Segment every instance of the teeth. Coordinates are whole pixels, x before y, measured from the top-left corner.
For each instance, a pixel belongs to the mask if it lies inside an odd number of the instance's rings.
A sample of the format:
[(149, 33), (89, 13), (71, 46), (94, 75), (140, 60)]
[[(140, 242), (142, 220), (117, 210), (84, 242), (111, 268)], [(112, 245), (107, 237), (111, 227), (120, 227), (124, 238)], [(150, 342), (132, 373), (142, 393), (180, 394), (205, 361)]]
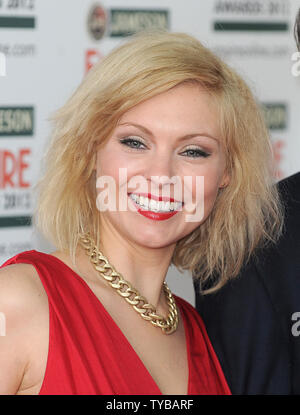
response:
[(132, 199), (138, 204), (145, 209), (154, 210), (152, 211), (159, 212), (157, 211), (166, 212), (171, 211), (178, 210), (181, 208), (182, 204), (181, 202), (172, 202), (156, 201), (152, 199), (148, 199), (147, 197), (139, 196), (134, 194), (130, 194), (131, 199)]

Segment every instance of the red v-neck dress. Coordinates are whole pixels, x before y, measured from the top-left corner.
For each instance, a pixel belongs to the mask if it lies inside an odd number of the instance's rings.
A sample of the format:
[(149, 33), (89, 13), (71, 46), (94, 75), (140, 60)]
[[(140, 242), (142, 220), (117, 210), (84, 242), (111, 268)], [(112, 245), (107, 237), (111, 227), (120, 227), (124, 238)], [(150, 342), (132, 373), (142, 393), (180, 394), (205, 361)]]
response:
[[(37, 271), (48, 297), (49, 309), (49, 346), (46, 370), (42, 386), (39, 393), (41, 395), (162, 395), (160, 389), (125, 336), (84, 280), (62, 261), (52, 255), (33, 250), (22, 252), (4, 262), (0, 268), (10, 264), (23, 263), (33, 264)], [(214, 394), (231, 395), (230, 391), (217, 358), (209, 340), (203, 323), (197, 311), (188, 302), (174, 295), (175, 300), (183, 319), (186, 338), (189, 370), (188, 389), (188, 394)]]

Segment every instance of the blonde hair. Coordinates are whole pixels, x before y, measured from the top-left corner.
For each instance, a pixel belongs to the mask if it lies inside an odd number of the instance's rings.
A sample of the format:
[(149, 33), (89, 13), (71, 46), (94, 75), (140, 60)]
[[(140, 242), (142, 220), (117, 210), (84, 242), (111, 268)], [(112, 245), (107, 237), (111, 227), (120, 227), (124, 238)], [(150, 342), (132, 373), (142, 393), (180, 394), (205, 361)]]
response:
[(220, 190), (212, 211), (206, 220), (191, 233), (177, 242), (171, 261), (180, 271), (188, 270), (204, 284), (213, 274), (218, 276), (212, 288), (204, 292), (216, 291), (228, 280), (237, 276), (241, 268), (258, 246), (269, 241), (275, 241), (281, 232), (283, 213), (277, 191), (273, 181), (272, 153), (269, 137), (259, 107), (247, 85), (237, 74), (197, 40), (187, 34), (179, 33), (156, 32), (136, 35), (108, 55), (90, 71), (81, 84), (65, 105), (53, 115), (54, 128), (51, 142), (43, 161), (45, 171), (36, 186), (39, 193), (37, 206), (34, 216), (34, 222), (41, 231), (60, 251), (68, 251), (75, 265), (75, 253), (80, 233), (89, 231), (99, 247), (99, 212), (96, 206), (96, 180), (94, 167), (96, 152), (110, 137), (120, 118), (127, 110), (147, 99), (185, 82), (195, 82), (208, 91), (215, 100), (219, 114), (221, 132), (223, 136), (230, 182), (228, 186)]

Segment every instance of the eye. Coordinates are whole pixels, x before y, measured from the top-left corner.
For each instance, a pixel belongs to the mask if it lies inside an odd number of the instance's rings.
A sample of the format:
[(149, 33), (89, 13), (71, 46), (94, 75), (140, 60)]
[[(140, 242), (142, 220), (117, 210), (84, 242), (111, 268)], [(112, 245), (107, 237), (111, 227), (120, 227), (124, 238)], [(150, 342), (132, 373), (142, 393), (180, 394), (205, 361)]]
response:
[(136, 138), (125, 138), (120, 140), (120, 143), (133, 149), (141, 149), (140, 145), (144, 146), (144, 145), (141, 141)]
[(194, 158), (198, 158), (202, 157), (206, 158), (210, 156), (210, 154), (202, 150), (193, 148), (189, 148), (191, 149), (188, 149), (184, 152), (181, 154), (188, 153), (188, 157)]

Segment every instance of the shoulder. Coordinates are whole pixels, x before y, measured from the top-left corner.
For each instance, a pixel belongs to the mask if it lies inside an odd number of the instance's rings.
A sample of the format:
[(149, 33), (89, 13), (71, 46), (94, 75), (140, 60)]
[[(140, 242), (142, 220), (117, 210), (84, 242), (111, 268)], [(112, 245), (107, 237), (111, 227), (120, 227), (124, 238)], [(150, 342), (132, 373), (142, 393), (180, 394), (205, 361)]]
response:
[(282, 180), (278, 183), (278, 188), (280, 192), (284, 198), (292, 198), (300, 202), (300, 172), (297, 173), (286, 178)]
[[(6, 261), (0, 268), (0, 310), (6, 317), (8, 327), (17, 327), (25, 322), (27, 328), (34, 322), (36, 317), (38, 316), (42, 309), (47, 310), (48, 308), (47, 295), (44, 289), (35, 266), (29, 263), (25, 263), (28, 252), (26, 251), (15, 256)], [(24, 264), (22, 261), (23, 256), (24, 257)]]
[(46, 294), (40, 281), (35, 268), (33, 265), (24, 263), (17, 263), (4, 266), (0, 268), (0, 310), (8, 317), (12, 324), (20, 320), (20, 322), (34, 315), (39, 308), (40, 308), (47, 298)]
[(0, 309), (2, 320), (2, 331), (0, 339), (0, 394), (12, 394), (16, 393), (24, 377), (35, 358), (34, 354), (36, 349), (36, 345), (41, 344), (40, 337), (44, 337), (45, 330), (47, 329), (48, 313), (48, 308), (47, 297), (41, 285), (36, 271), (33, 265), (22, 263), (11, 263), (0, 268)]
[(27, 251), (19, 254), (3, 263), (0, 267), (0, 295), (4, 298), (3, 291), (4, 289), (8, 295), (8, 293), (14, 296), (20, 296), (25, 302), (28, 297), (35, 297), (41, 294), (41, 284), (39, 280), (38, 274), (34, 266), (26, 261), (22, 262), (22, 254), (27, 254)]

